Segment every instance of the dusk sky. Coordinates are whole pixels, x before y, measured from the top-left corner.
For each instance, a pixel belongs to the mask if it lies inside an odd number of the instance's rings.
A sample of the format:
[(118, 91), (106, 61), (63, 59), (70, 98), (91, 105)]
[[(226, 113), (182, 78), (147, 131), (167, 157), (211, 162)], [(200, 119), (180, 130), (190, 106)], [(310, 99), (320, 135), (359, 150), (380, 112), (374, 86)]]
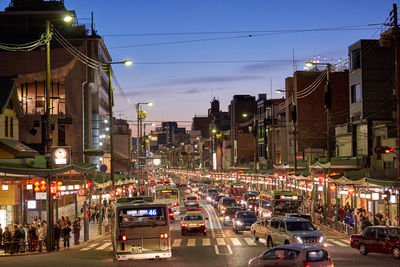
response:
[[(113, 60), (118, 61), (128, 58), (135, 61), (132, 67), (115, 66), (114, 70), (121, 85), (133, 103), (151, 101), (156, 104), (148, 109), (148, 120), (161, 121), (190, 121), (194, 115), (205, 115), (210, 105), (211, 98), (215, 97), (221, 101), (221, 109), (226, 111), (233, 94), (252, 94), (267, 93), (267, 98), (271, 97), (271, 78), (273, 91), (284, 87), (284, 78), (293, 75), (292, 57), (294, 52), (298, 70), (304, 67), (304, 61), (320, 55), (327, 58), (333, 63), (340, 58), (346, 58), (348, 46), (360, 39), (379, 38), (379, 26), (368, 27), (364, 25), (384, 22), (392, 8), (393, 1), (383, 0), (298, 1), (246, 0), (121, 0), (65, 0), (66, 9), (75, 10), (80, 23), (89, 24), (90, 11), (94, 12), (95, 27), (99, 35), (103, 36)], [(135, 112), (118, 93), (116, 97), (115, 116), (135, 120)], [(316, 29), (340, 27), (362, 25), (364, 30), (318, 31), (309, 32), (284, 33), (285, 30)], [(186, 64), (144, 64), (160, 62), (209, 62)], [(171, 42), (221, 38), (220, 39), (194, 42), (165, 43)], [(2, 0), (0, 6), (1, 10), (5, 8), (9, 2)], [(241, 61), (243, 62), (212, 63), (222, 61)], [(282, 97), (277, 93), (273, 93), (274, 98)], [(161, 33), (166, 35), (144, 35)], [(110, 36), (112, 35), (131, 35), (129, 36)], [(272, 34), (265, 31), (277, 31)], [(256, 36), (246, 38), (249, 34)], [(186, 123), (181, 125), (190, 126)]]

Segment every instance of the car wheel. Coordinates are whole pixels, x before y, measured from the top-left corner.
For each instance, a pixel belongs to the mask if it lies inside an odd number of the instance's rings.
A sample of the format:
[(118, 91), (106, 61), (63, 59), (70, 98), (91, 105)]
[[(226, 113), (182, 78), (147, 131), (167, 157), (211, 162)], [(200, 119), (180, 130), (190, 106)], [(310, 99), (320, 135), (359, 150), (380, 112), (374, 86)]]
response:
[(285, 245), (289, 245), (291, 243), (287, 240), (285, 240), (284, 243)]
[(259, 239), (260, 238), (256, 236), (256, 231), (254, 231), (253, 234), (255, 241), (258, 241)]
[(364, 244), (360, 244), (359, 249), (361, 255), (367, 255), (368, 253), (368, 252)]
[(396, 259), (400, 259), (400, 248), (396, 247), (393, 249), (393, 257)]
[(267, 246), (268, 248), (272, 248), (274, 246), (273, 243), (272, 238), (269, 236), (268, 235), (267, 242)]

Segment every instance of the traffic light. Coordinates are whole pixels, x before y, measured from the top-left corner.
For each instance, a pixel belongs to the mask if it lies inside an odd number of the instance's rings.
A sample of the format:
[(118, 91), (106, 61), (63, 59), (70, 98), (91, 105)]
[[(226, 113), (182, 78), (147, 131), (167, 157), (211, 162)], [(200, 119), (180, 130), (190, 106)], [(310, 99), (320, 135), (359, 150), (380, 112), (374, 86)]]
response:
[(377, 146), (374, 148), (374, 152), (377, 154), (390, 154), (388, 153), (393, 152), (396, 150), (392, 147), (386, 146)]

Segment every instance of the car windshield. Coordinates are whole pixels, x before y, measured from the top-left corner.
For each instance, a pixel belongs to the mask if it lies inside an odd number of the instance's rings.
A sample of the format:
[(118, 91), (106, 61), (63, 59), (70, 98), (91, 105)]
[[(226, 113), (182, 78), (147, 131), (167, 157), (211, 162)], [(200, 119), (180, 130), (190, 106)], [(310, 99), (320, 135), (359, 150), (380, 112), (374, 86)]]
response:
[(203, 219), (202, 215), (188, 215), (184, 217), (184, 220), (187, 221), (199, 220), (203, 220)]
[(252, 212), (241, 212), (237, 214), (237, 217), (240, 218), (256, 218), (255, 214)]
[(400, 228), (389, 228), (388, 230), (390, 238), (391, 237), (396, 237), (400, 238)]
[(235, 199), (231, 198), (233, 199), (229, 198), (225, 198), (224, 200), (223, 198), (223, 205), (230, 205), (234, 203), (236, 203)]
[(288, 231), (314, 231), (316, 230), (314, 226), (309, 222), (308, 221), (306, 222), (286, 222), (286, 226)]

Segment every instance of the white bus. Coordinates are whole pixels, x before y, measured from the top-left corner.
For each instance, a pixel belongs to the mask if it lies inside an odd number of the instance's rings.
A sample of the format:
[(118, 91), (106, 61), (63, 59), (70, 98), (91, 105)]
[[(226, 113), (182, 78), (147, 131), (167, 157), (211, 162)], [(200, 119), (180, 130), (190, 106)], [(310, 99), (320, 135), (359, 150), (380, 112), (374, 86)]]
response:
[(168, 208), (166, 204), (154, 203), (151, 197), (135, 197), (133, 198), (120, 198), (111, 204), (109, 213), (111, 224), (111, 237), (115, 259), (119, 261), (133, 259), (144, 259), (167, 258), (171, 257), (171, 238), (170, 223), (168, 213)]
[(179, 189), (176, 187), (169, 185), (160, 185), (155, 188), (154, 202), (156, 203), (160, 203), (167, 204), (169, 209), (170, 208), (171, 208), (173, 212), (179, 212), (180, 201), (179, 194)]

